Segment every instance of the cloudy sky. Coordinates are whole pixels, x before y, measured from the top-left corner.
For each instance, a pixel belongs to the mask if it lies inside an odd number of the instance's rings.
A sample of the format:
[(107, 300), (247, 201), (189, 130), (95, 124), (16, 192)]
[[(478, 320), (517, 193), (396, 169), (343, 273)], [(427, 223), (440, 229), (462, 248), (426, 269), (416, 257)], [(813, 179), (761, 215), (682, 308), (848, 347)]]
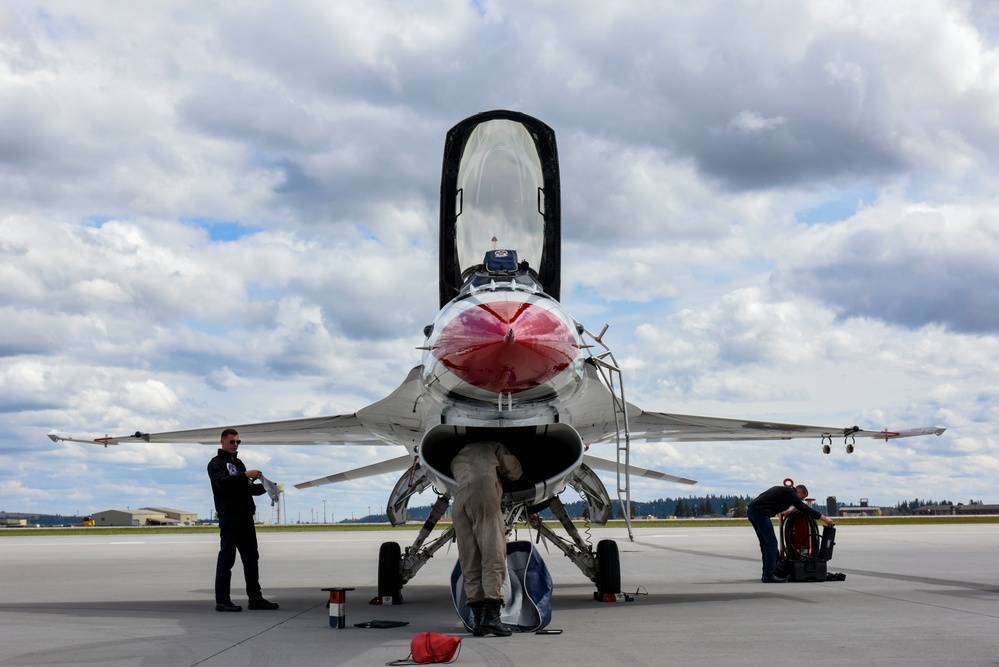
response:
[[(48, 441), (51, 428), (86, 437), (352, 412), (388, 394), (420, 359), (421, 330), (436, 314), (439, 174), (445, 132), (475, 112), (504, 107), (535, 115), (555, 129), (559, 145), (563, 204), (563, 303), (591, 331), (610, 323), (606, 339), (625, 368), (628, 399), (651, 410), (879, 429), (942, 425), (946, 435), (890, 442), (864, 441), (847, 457), (840, 442), (824, 457), (818, 443), (637, 445), (634, 462), (701, 480), (695, 493), (754, 493), (789, 476), (809, 484), (814, 496), (890, 504), (912, 497), (997, 502), (999, 381), (999, 12), (992, 2), (639, 2), (602, 3), (441, 0), (437, 2), (142, 3), (6, 2), (0, 13), (0, 511), (73, 513), (164, 504), (208, 515), (212, 500), (204, 466), (215, 449), (198, 446), (97, 447)], [(285, 484), (290, 519), (341, 518), (382, 509), (394, 476), (297, 492), (291, 484), (403, 453), (380, 447), (243, 447), (242, 458)], [(637, 500), (687, 494), (687, 487), (635, 483)]]

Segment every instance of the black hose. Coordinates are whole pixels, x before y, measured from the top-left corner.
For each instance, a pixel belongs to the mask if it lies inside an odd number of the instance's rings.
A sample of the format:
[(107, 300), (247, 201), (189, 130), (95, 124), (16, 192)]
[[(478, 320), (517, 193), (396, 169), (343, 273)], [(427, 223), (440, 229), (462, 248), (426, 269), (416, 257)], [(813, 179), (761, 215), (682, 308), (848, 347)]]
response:
[(809, 557), (814, 557), (818, 555), (821, 539), (815, 519), (796, 510), (792, 510), (783, 521), (785, 560), (802, 560)]

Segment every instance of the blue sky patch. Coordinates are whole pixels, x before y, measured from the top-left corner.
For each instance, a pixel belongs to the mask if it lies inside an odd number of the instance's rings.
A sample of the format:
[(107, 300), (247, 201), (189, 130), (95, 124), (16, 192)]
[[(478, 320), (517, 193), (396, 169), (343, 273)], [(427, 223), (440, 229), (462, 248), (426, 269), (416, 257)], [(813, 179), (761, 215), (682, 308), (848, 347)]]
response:
[(250, 301), (257, 302), (273, 302), (278, 301), (286, 294), (278, 288), (266, 287), (256, 284), (251, 283), (247, 285), (247, 294)]
[(810, 208), (796, 213), (796, 220), (810, 225), (834, 222), (845, 220), (856, 214), (861, 208), (874, 204), (877, 199), (877, 191), (869, 188), (856, 187), (841, 191), (835, 199), (830, 199)]
[(85, 216), (82, 220), (84, 226), (100, 229), (105, 223), (116, 218), (115, 216), (104, 214), (94, 214), (96, 215)]
[(200, 227), (207, 231), (211, 240), (218, 242), (227, 242), (236, 240), (259, 232), (262, 228), (249, 226), (238, 222), (233, 222), (201, 217), (181, 219), (184, 224)]
[(231, 327), (213, 322), (200, 319), (191, 318), (184, 320), (184, 325), (194, 330), (214, 336), (220, 337), (226, 335), (229, 331)]

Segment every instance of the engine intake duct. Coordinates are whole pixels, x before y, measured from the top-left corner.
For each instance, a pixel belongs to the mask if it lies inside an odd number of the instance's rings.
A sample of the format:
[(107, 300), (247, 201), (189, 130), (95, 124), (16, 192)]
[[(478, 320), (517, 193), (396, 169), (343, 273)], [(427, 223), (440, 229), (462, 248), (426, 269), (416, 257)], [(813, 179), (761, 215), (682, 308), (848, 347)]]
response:
[(514, 482), (503, 480), (505, 496), (516, 502), (537, 503), (564, 489), (571, 474), (582, 462), (583, 444), (578, 434), (572, 427), (560, 423), (543, 426), (515, 427), (470, 427), (443, 425), (431, 429), (423, 439), (420, 449), (421, 458), (426, 465), (455, 486), (451, 469), (451, 460), (465, 444), (489, 440), (501, 442), (520, 461), (523, 471), (521, 478)]

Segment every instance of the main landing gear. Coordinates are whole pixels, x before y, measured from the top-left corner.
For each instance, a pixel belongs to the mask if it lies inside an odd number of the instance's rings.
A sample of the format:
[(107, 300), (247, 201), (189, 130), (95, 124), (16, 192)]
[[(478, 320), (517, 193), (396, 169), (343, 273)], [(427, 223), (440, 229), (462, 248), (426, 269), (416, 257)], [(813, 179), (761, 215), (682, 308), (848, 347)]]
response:
[(620, 561), (617, 543), (611, 540), (601, 540), (597, 546), (597, 571), (596, 575), (597, 595), (597, 600), (605, 600), (609, 595), (615, 596), (621, 593)]
[[(612, 540), (600, 540), (595, 550), (581, 535), (558, 497), (553, 497), (548, 506), (566, 532), (565, 537), (546, 526), (537, 512), (530, 513), (522, 506), (508, 509), (506, 523), (509, 534), (518, 521), (524, 521), (534, 528), (545, 540), (563, 552), (596, 586), (597, 600), (618, 599), (621, 593), (621, 571), (618, 544)], [(450, 503), (450, 496), (441, 496), (437, 500), (414, 543), (403, 550), (397, 542), (385, 542), (380, 546), (378, 562), (378, 601), (383, 604), (397, 604), (401, 599), (401, 589), (438, 550), (453, 539), (453, 527), (449, 527), (433, 540), (428, 538)], [(593, 514), (592, 522), (604, 525), (612, 513), (610, 499), (602, 483), (587, 466), (583, 465), (570, 483), (578, 491), (586, 495)]]
[(378, 561), (378, 596), (383, 602), (388, 598), (400, 597), (402, 586), (400, 565), (401, 563), (401, 546), (395, 542), (385, 542), (380, 546)]

